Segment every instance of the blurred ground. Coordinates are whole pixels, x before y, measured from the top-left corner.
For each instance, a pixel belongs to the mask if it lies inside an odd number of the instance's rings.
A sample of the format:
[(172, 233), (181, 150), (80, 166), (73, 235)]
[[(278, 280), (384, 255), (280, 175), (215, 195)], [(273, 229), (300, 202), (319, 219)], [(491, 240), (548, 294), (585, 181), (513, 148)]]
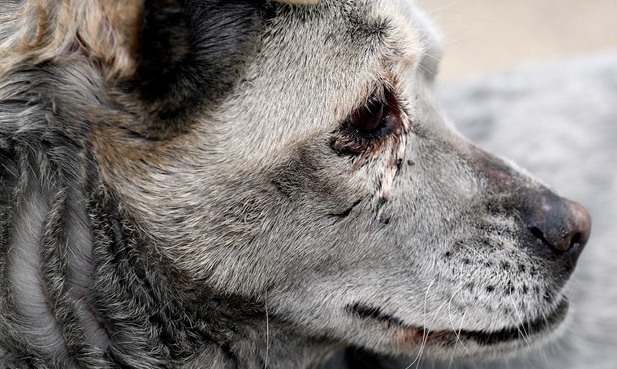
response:
[(416, 0), (417, 4), (428, 13), (441, 31), (444, 37), (445, 54), (440, 77), (441, 80), (461, 79), (476, 74), (493, 72), (530, 62), (591, 53), (606, 50), (617, 49), (617, 0), (420, 0)]

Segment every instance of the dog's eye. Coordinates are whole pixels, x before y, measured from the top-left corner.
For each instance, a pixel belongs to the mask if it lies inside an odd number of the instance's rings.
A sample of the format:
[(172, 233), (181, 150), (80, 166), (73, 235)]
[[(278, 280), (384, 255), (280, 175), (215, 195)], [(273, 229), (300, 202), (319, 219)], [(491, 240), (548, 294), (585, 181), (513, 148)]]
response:
[(346, 125), (357, 133), (367, 138), (376, 138), (386, 133), (393, 125), (395, 120), (390, 111), (388, 103), (388, 98), (384, 92), (378, 92), (373, 94), (365, 105), (355, 110), (346, 120)]
[(373, 98), (364, 106), (356, 110), (348, 119), (348, 124), (359, 133), (366, 135), (374, 135), (378, 131), (383, 120), (386, 107), (386, 102), (376, 98)]
[(387, 142), (389, 137), (402, 134), (404, 125), (402, 120), (403, 116), (402, 109), (398, 100), (392, 91), (385, 89), (380, 89), (371, 95), (365, 104), (351, 112), (335, 132), (333, 132), (330, 142), (330, 146), (339, 155), (348, 155), (355, 156), (370, 151), (375, 152)]

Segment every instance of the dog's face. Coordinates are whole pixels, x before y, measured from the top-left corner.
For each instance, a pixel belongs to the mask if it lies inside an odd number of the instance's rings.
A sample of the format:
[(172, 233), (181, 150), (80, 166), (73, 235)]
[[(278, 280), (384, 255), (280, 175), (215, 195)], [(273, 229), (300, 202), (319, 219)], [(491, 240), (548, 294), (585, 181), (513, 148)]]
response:
[[(206, 19), (192, 17), (190, 42), (204, 45), (201, 65), (184, 67), (182, 74), (153, 78), (149, 65), (138, 66), (131, 86), (78, 81), (115, 104), (94, 112), (93, 137), (102, 180), (135, 222), (135, 228), (154, 244), (152, 252), (177, 273), (208, 288), (249, 297), (268, 304), (270, 314), (288, 323), (299, 334), (391, 353), (423, 353), (435, 356), (495, 354), (526, 346), (554, 332), (566, 316), (567, 302), (562, 290), (589, 235), (589, 216), (581, 207), (555, 195), (516, 167), (479, 149), (458, 135), (435, 108), (430, 91), (440, 56), (436, 39), (424, 17), (406, 0), (326, 0), (310, 6), (233, 2), (219, 11), (234, 22), (219, 22), (216, 35)], [(84, 63), (79, 73), (95, 75), (101, 65)], [(184, 98), (178, 90), (200, 90)], [(142, 60), (147, 60), (148, 48), (141, 48)], [(139, 93), (127, 97), (131, 87)]]

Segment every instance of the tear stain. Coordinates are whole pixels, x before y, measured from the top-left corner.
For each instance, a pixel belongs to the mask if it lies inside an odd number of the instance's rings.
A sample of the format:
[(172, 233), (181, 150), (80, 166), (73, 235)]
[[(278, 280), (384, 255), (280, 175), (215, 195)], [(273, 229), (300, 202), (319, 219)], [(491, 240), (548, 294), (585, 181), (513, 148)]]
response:
[(395, 139), (395, 145), (392, 150), (390, 155), (394, 159), (388, 160), (380, 181), (381, 185), (376, 195), (378, 199), (387, 199), (393, 191), (395, 178), (397, 177), (401, 170), (407, 142), (407, 137), (403, 134)]
[[(394, 91), (394, 83), (388, 82), (385, 91), (389, 109), (385, 119), (391, 119), (392, 129), (387, 135), (376, 137), (368, 137), (358, 133), (348, 124), (347, 119), (333, 132), (329, 142), (330, 146), (338, 155), (351, 157), (352, 163), (351, 167), (353, 171), (357, 171), (364, 167), (371, 166), (376, 174), (376, 190), (374, 195), (377, 218), (382, 218), (382, 208), (394, 190), (394, 182), (397, 175), (401, 173), (405, 159), (407, 140), (407, 135), (410, 130), (411, 120), (407, 111), (403, 108), (403, 104)], [(392, 76), (390, 80), (395, 80)]]
[[(384, 210), (384, 205), (386, 204), (394, 189), (394, 184), (396, 177), (400, 174), (404, 160), (407, 144), (407, 137), (406, 135), (409, 130), (409, 118), (403, 111), (402, 116), (402, 125), (396, 133), (395, 137), (392, 141), (392, 147), (386, 160), (386, 164), (383, 172), (378, 182), (379, 184), (376, 195), (377, 201), (376, 208), (377, 206), (376, 218), (383, 224), (389, 224), (391, 217), (383, 214)], [(387, 222), (382, 221), (387, 218)]]

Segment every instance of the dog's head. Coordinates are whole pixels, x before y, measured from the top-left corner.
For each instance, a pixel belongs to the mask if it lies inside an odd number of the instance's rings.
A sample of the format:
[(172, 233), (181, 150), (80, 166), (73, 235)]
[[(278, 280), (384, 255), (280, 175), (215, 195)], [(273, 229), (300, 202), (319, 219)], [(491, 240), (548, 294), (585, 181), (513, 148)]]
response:
[[(563, 288), (589, 235), (590, 219), (584, 208), (558, 196), (511, 163), (486, 153), (458, 135), (436, 108), (430, 93), (440, 56), (439, 46), (425, 18), (406, 0), (325, 0), (310, 6), (243, 0), (217, 1), (145, 1), (123, 1), (120, 7), (104, 1), (80, 10), (77, 2), (68, 13), (80, 15), (75, 29), (65, 30), (62, 36), (42, 35), (2, 64), (3, 70), (20, 57), (27, 62), (46, 60), (60, 92), (56, 108), (90, 121), (94, 155), (105, 190), (117, 198), (124, 213), (129, 214), (135, 230), (152, 243), (151, 252), (158, 256), (163, 266), (190, 283), (268, 303), (270, 315), (286, 322), (298, 334), (389, 353), (414, 353), (421, 348), (429, 355), (485, 355), (524, 347), (556, 330), (566, 315), (568, 305)], [(67, 23), (55, 18), (47, 21), (60, 26)]]

